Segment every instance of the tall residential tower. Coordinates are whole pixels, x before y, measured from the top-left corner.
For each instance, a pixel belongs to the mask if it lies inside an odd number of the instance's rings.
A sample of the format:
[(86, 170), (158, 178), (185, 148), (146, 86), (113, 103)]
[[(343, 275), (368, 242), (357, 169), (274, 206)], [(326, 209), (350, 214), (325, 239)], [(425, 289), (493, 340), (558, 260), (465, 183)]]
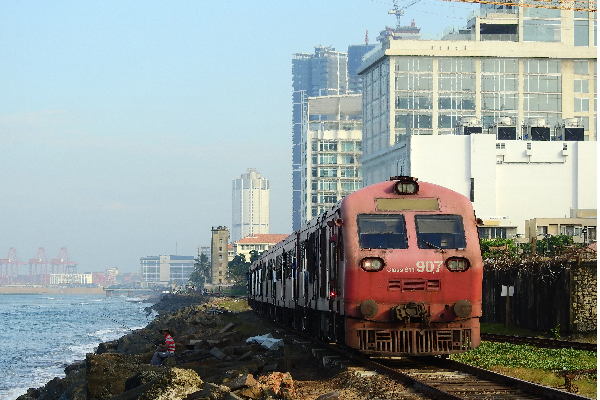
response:
[(232, 241), (235, 242), (251, 234), (269, 234), (269, 181), (263, 177), (253, 168), (248, 168), (246, 173), (235, 179), (232, 183)]

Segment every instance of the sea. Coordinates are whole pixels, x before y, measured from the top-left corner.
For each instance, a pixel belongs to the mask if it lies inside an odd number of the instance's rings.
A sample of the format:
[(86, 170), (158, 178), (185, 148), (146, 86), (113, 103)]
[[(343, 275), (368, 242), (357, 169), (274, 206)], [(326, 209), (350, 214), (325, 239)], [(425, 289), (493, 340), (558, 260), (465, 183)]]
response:
[(55, 377), (65, 377), (64, 367), (78, 360), (84, 360), (87, 353), (93, 353), (100, 343), (117, 339), (133, 330), (143, 328), (155, 318), (156, 312), (148, 313), (144, 309), (152, 304), (121, 296), (107, 297), (103, 295), (38, 295), (6, 294), (0, 296), (0, 330), (2, 330), (0, 349), (0, 363), (2, 370), (0, 377), (0, 400), (13, 400), (26, 393), (28, 388), (39, 388)]

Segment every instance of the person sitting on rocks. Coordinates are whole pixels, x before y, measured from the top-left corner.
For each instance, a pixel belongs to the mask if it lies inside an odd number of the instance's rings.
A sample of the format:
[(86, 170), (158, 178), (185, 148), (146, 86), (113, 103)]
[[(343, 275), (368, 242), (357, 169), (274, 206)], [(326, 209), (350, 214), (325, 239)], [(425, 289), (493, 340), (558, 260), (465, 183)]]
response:
[(174, 356), (175, 350), (175, 343), (173, 338), (172, 338), (170, 330), (166, 328), (160, 328), (159, 331), (160, 333), (165, 335), (164, 338), (164, 346), (157, 349), (152, 358), (150, 364), (153, 365), (162, 365), (163, 359), (168, 358), (166, 357)]

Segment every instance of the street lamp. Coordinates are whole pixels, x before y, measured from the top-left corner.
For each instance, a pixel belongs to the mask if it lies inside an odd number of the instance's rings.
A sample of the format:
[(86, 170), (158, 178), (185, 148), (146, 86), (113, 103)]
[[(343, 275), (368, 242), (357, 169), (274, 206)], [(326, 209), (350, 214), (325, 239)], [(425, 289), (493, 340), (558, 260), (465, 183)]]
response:
[(582, 231), (584, 238), (584, 244), (588, 243), (587, 242), (587, 227), (583, 227)]

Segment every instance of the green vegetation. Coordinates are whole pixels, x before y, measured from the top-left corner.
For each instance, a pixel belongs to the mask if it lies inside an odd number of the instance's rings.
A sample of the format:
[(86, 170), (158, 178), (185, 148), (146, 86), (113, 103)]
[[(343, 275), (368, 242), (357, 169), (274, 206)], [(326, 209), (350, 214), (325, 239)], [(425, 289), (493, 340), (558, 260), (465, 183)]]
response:
[(517, 345), (505, 343), (487, 342), (483, 342), (480, 346), (468, 352), (451, 356), (453, 359), (479, 367), (488, 369), (494, 366), (515, 367), (537, 369), (548, 371), (576, 370), (581, 369), (588, 369), (596, 367), (596, 352), (568, 349), (553, 349), (539, 348), (527, 345)]
[[(513, 239), (508, 239), (496, 238), (494, 239), (480, 239), (481, 252), (484, 259), (504, 257), (508, 256), (515, 257), (519, 255), (533, 254), (533, 243), (519, 243), (517, 248)], [(572, 236), (566, 235), (552, 235), (536, 241), (536, 253), (542, 255), (555, 256), (561, 253), (567, 247), (573, 246), (578, 247), (584, 246), (581, 244), (574, 244)]]
[[(548, 386), (559, 387), (564, 386), (564, 377), (557, 375), (558, 372), (565, 371), (595, 369), (597, 364), (596, 352), (567, 349), (549, 349), (533, 347), (528, 345), (515, 345), (506, 343), (482, 342), (480, 346), (466, 353), (451, 355), (451, 359), (478, 367), (490, 370)], [(590, 397), (596, 398), (596, 373), (592, 375), (586, 375), (577, 380), (577, 385), (581, 394)]]
[(210, 260), (208, 258), (203, 252), (195, 261), (194, 266), (194, 270), (190, 276), (188, 280), (192, 285), (202, 287), (206, 281), (206, 278), (210, 276), (211, 268)]
[(528, 337), (546, 337), (547, 335), (543, 332), (536, 331), (524, 328), (509, 326), (505, 328), (504, 324), (500, 323), (481, 323), (480, 326), (481, 333), (497, 334), (506, 335), (514, 335)]
[(228, 263), (228, 279), (233, 282), (235, 286), (242, 287), (246, 288), (246, 275), (249, 270), (251, 263), (259, 257), (259, 253), (255, 250), (251, 250), (250, 253), (250, 262), (246, 261), (245, 255), (241, 254), (236, 255), (233, 260)]

